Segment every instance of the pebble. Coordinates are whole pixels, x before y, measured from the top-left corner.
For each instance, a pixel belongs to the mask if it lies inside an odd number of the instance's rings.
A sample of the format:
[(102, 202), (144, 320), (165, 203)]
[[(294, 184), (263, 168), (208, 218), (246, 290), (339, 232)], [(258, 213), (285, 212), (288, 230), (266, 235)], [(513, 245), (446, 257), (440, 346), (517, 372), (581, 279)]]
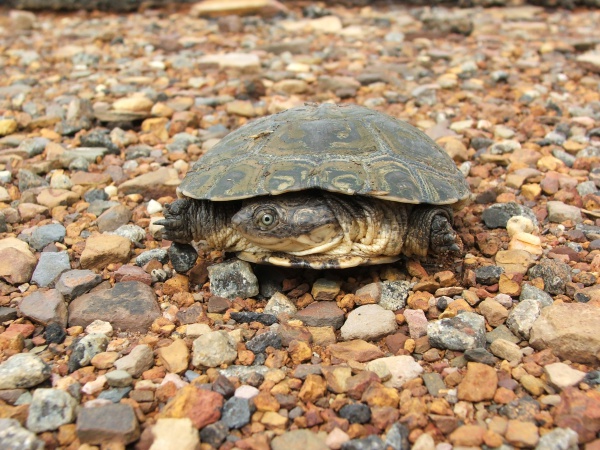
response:
[(132, 377), (137, 378), (145, 371), (151, 368), (154, 364), (154, 355), (151, 347), (145, 344), (141, 344), (134, 347), (129, 354), (115, 361), (114, 364), (117, 370), (123, 370), (130, 374)]
[(576, 431), (568, 428), (556, 428), (551, 431), (541, 436), (536, 446), (536, 450), (572, 450), (578, 448), (578, 435)]
[(507, 203), (497, 203), (487, 208), (483, 211), (482, 218), (485, 224), (489, 228), (506, 228), (508, 222), (512, 217), (519, 216), (523, 216), (532, 220), (534, 227), (537, 223), (537, 220), (533, 211), (529, 208), (513, 202), (509, 202)]
[[(329, 446), (329, 438), (325, 439), (321, 434), (313, 433), (308, 430), (298, 429), (283, 433), (283, 434), (275, 437), (271, 442), (271, 450), (303, 450), (307, 449), (322, 450), (327, 450), (334, 447)], [(339, 443), (339, 438), (337, 440)]]
[(144, 266), (154, 259), (155, 259), (164, 264), (168, 261), (168, 254), (166, 249), (158, 248), (160, 249), (154, 249), (146, 251), (137, 256), (135, 261), (138, 266), (142, 267)]
[(200, 429), (219, 420), (224, 402), (223, 397), (219, 394), (192, 384), (181, 387), (178, 389), (176, 394), (169, 401), (161, 411), (159, 418), (180, 418), (187, 417), (191, 419), (195, 428)]
[(463, 351), (468, 349), (481, 347), (485, 347), (485, 319), (481, 316), (475, 313), (469, 312), (464, 312), (455, 317), (428, 322), (427, 334), (431, 345), (438, 348)]
[(12, 356), (0, 364), (0, 389), (7, 389), (28, 388), (33, 387), (43, 382), (49, 378), (51, 374), (51, 367), (46, 364), (40, 357), (32, 353), (20, 353)]
[(521, 293), (519, 297), (520, 301), (529, 299), (538, 301), (542, 308), (549, 306), (553, 304), (553, 300), (551, 296), (546, 292), (530, 284), (523, 284), (521, 287)]
[(133, 382), (133, 378), (126, 370), (120, 370), (116, 369), (106, 373), (106, 380), (108, 385), (112, 387), (119, 388), (130, 386)]
[(579, 223), (583, 220), (581, 215), (581, 211), (579, 207), (568, 205), (560, 201), (547, 201), (548, 219), (549, 221), (555, 223), (561, 223), (569, 220), (575, 223)]
[(268, 347), (272, 347), (278, 350), (282, 345), (280, 336), (276, 333), (272, 331), (267, 331), (257, 335), (250, 340), (246, 342), (246, 348), (256, 354), (265, 352)]
[(37, 291), (28, 296), (23, 298), (19, 304), (19, 311), (21, 315), (30, 319), (35, 322), (43, 325), (47, 325), (52, 322), (59, 324), (62, 327), (66, 327), (68, 319), (68, 314), (67, 307), (62, 294), (57, 289), (52, 289), (45, 291)]
[(277, 317), (281, 314), (286, 314), (290, 316), (295, 316), (297, 309), (293, 302), (288, 299), (283, 293), (276, 292), (269, 300), (266, 305), (264, 311), (265, 314), (270, 314)]
[(31, 281), (41, 287), (46, 287), (50, 285), (64, 272), (71, 269), (68, 252), (64, 251), (59, 252), (45, 252), (41, 253), (38, 263), (31, 277)]
[(201, 442), (211, 445), (213, 447), (217, 448), (224, 442), (226, 438), (229, 434), (229, 429), (226, 424), (221, 421), (217, 421), (204, 427), (200, 432), (200, 438)]
[(85, 248), (82, 253), (80, 261), (82, 269), (95, 269), (100, 270), (106, 268), (109, 264), (124, 263), (128, 262), (131, 248), (131, 242), (127, 238), (115, 235), (96, 235), (87, 239)]
[(29, 249), (26, 243), (16, 238), (6, 238), (0, 241), (0, 276), (9, 283), (14, 284), (20, 284), (29, 282), (37, 264), (37, 259)]
[(381, 295), (378, 304), (386, 310), (397, 311), (405, 307), (410, 290), (412, 286), (411, 283), (404, 281), (385, 281), (381, 283)]
[(457, 396), (459, 400), (478, 402), (492, 399), (498, 386), (498, 376), (495, 369), (485, 364), (470, 361), (467, 365), (467, 371), (457, 388)]
[(132, 406), (122, 403), (117, 403), (85, 408), (81, 408), (77, 417), (77, 425), (76, 429), (77, 437), (81, 443), (95, 445), (114, 443), (125, 445), (135, 441), (139, 438), (140, 433), (139, 424)]
[(600, 339), (597, 332), (600, 321), (600, 312), (597, 307), (583, 303), (560, 303), (544, 308), (530, 330), (530, 345), (538, 350), (550, 348), (556, 356), (572, 361), (584, 363), (593, 363), (597, 361), (597, 356), (600, 349)]
[(301, 321), (305, 325), (311, 327), (326, 327), (330, 326), (336, 329), (340, 329), (344, 323), (344, 311), (339, 308), (334, 302), (313, 302), (296, 314), (295, 318)]
[(189, 363), (189, 351), (185, 341), (178, 339), (171, 344), (158, 349), (157, 354), (159, 360), (168, 372), (173, 373), (178, 373), (180, 374), (186, 371)]
[(277, 318), (275, 315), (268, 313), (258, 313), (250, 311), (250, 312), (243, 311), (241, 312), (234, 312), (230, 313), (231, 319), (239, 323), (245, 323), (258, 322), (264, 325), (268, 326), (277, 323)]
[(506, 360), (510, 362), (520, 362), (523, 357), (523, 353), (519, 346), (515, 343), (504, 339), (498, 338), (493, 341), (490, 346), (490, 351), (496, 356), (502, 359)]
[(72, 353), (69, 362), (69, 371), (73, 372), (81, 367), (89, 366), (93, 357), (98, 354), (105, 351), (108, 345), (109, 339), (105, 334), (88, 334), (74, 343)]
[(363, 339), (367, 340), (372, 339), (378, 339), (386, 335), (393, 333), (397, 328), (394, 312), (385, 309), (378, 305), (371, 304), (361, 306), (351, 311), (341, 329), (340, 328), (342, 340)]
[(75, 269), (63, 272), (56, 283), (55, 287), (67, 300), (71, 300), (87, 292), (102, 282), (102, 277), (90, 270), (83, 270)]
[(217, 367), (223, 364), (230, 364), (237, 358), (237, 343), (233, 337), (224, 331), (213, 331), (203, 335), (194, 340), (192, 347), (192, 364), (196, 367)]
[(71, 423), (75, 421), (78, 406), (78, 402), (70, 395), (65, 391), (58, 389), (37, 389), (34, 393), (29, 409), (29, 413), (27, 417), (27, 428), (37, 433), (48, 431), (56, 430), (62, 425)]
[(344, 443), (341, 448), (343, 450), (381, 450), (385, 449), (385, 444), (379, 436), (371, 435), (366, 437), (353, 439)]
[(237, 260), (233, 260), (229, 262), (212, 265), (208, 267), (208, 274), (213, 295), (231, 299), (238, 297), (245, 298), (257, 296), (259, 292), (258, 280), (252, 271), (250, 264), (244, 261)]
[(196, 450), (200, 445), (200, 435), (189, 418), (159, 418), (151, 429), (153, 439), (151, 448), (178, 449), (179, 450)]
[(36, 434), (22, 427), (17, 419), (5, 418), (0, 418), (0, 445), (2, 448), (18, 450), (43, 450), (45, 446), (44, 441), (37, 438)]
[(384, 364), (392, 377), (383, 383), (385, 386), (399, 389), (401, 387), (407, 382), (418, 377), (423, 372), (423, 368), (410, 356), (406, 355), (401, 355), (375, 359), (367, 364), (367, 370), (372, 370), (368, 367), (374, 367), (380, 364)]
[(486, 266), (480, 267), (475, 270), (475, 274), (477, 283), (485, 285), (492, 285), (498, 283), (501, 274), (504, 273), (504, 269), (502, 267), (490, 265), (491, 266)]
[(528, 272), (530, 280), (531, 279), (540, 277), (544, 283), (544, 291), (550, 294), (562, 294), (565, 292), (566, 286), (571, 280), (571, 268), (564, 262), (552, 259), (542, 259), (539, 263), (532, 267)]
[(127, 281), (114, 284), (113, 288), (90, 292), (79, 296), (69, 304), (69, 326), (86, 326), (95, 320), (102, 320), (110, 323), (114, 328), (136, 332), (144, 332), (148, 331), (153, 321), (161, 315), (154, 290), (145, 284), (138, 281)]
[(31, 247), (38, 251), (40, 251), (50, 243), (63, 242), (64, 238), (66, 234), (66, 230), (64, 226), (60, 224), (50, 224), (35, 228), (29, 239), (29, 243)]
[(143, 228), (136, 225), (130, 224), (126, 224), (120, 226), (113, 231), (107, 232), (110, 234), (120, 236), (128, 239), (134, 244), (138, 244), (146, 238), (146, 234)]
[(572, 368), (566, 364), (559, 362), (544, 365), (544, 371), (550, 384), (557, 389), (561, 390), (571, 386), (574, 386), (581, 382), (586, 377), (586, 373)]
[(170, 261), (177, 273), (185, 273), (192, 269), (196, 263), (198, 256), (197, 252), (193, 246), (188, 244), (184, 244), (172, 243), (167, 252)]
[(516, 335), (528, 341), (531, 328), (536, 320), (539, 316), (541, 311), (541, 304), (535, 300), (523, 300), (516, 304), (509, 313), (506, 322), (506, 324), (511, 331)]
[(248, 399), (235, 396), (229, 399), (224, 403), (221, 415), (221, 420), (229, 429), (238, 429), (244, 426), (250, 422), (251, 416), (254, 412), (255, 408), (254, 403)]
[(422, 310), (405, 309), (403, 314), (405, 318), (409, 328), (409, 332), (411, 339), (417, 339), (427, 335), (427, 330), (428, 322), (427, 318)]

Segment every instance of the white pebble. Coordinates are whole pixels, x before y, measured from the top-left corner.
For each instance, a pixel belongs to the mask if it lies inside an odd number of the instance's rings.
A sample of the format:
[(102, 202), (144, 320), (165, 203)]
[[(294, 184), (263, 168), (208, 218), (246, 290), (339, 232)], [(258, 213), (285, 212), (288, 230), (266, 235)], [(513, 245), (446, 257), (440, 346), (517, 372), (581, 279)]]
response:
[(104, 188), (105, 193), (111, 198), (117, 195), (118, 193), (118, 188), (115, 186), (111, 185)]
[(109, 337), (113, 335), (113, 329), (112, 325), (108, 322), (100, 320), (95, 320), (85, 328), (86, 333), (91, 334), (98, 333), (103, 334)]
[(258, 389), (252, 386), (248, 385), (242, 385), (236, 389), (235, 392), (234, 396), (236, 397), (248, 399), (252, 398), (258, 395), (259, 391)]
[(147, 209), (147, 213), (151, 215), (155, 213), (161, 212), (163, 209), (162, 205), (158, 202), (157, 201), (152, 199), (148, 202)]
[(81, 388), (81, 392), (90, 395), (92, 395), (101, 391), (106, 383), (106, 375), (100, 375), (93, 381), (88, 382)]
[(5, 171), (0, 171), (0, 182), (3, 183), (8, 183), (11, 181), (12, 177), (11, 172), (7, 170), (3, 170)]
[(506, 228), (510, 237), (514, 236), (517, 233), (521, 232), (528, 233), (532, 233), (534, 229), (534, 225), (531, 219), (524, 216), (513, 216), (508, 220)]

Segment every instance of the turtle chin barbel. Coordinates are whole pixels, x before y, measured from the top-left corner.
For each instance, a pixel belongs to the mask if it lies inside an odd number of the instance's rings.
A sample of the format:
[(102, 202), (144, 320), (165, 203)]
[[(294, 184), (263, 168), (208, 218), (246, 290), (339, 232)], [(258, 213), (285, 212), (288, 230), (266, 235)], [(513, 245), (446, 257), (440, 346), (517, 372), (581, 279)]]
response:
[(471, 197), (465, 178), (449, 156), (426, 135), (409, 125), (384, 114), (358, 106), (325, 104), (303, 106), (251, 122), (225, 137), (196, 163), (178, 188), (179, 199), (165, 207), (165, 218), (154, 223), (164, 226), (163, 237), (176, 242), (205, 241), (210, 248), (237, 253), (240, 258), (247, 261), (293, 267), (340, 268), (394, 261), (402, 255), (423, 257), (428, 254), (457, 253), (462, 252), (462, 242), (452, 227), (453, 212)]

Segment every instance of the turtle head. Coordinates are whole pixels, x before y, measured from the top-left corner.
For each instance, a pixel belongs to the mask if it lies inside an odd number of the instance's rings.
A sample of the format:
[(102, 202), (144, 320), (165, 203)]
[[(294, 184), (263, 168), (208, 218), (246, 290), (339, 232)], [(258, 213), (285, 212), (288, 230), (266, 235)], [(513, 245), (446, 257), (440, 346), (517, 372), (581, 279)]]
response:
[(322, 196), (310, 195), (306, 191), (301, 194), (286, 194), (277, 196), (256, 198), (245, 201), (240, 210), (232, 216), (231, 223), (233, 228), (249, 242), (263, 249), (297, 255), (304, 255), (318, 253), (339, 243), (343, 236), (342, 230), (333, 212)]
[(179, 199), (169, 204), (165, 204), (165, 218), (155, 222), (156, 225), (161, 225), (164, 227), (162, 232), (163, 238), (180, 243), (190, 243), (193, 239), (193, 232), (191, 224), (193, 201), (189, 199)]

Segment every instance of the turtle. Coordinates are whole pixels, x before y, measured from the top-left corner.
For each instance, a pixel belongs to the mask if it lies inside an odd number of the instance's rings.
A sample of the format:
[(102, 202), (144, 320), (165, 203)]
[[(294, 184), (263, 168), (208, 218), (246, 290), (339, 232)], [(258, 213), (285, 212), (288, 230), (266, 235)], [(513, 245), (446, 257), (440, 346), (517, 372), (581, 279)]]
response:
[(181, 244), (203, 241), (212, 249), (236, 253), (239, 259), (254, 263), (313, 269), (341, 268), (395, 262), (403, 256), (416, 258), (462, 252), (462, 242), (453, 227), (453, 211), (463, 206), (470, 196), (468, 183), (451, 158), (428, 136), (411, 125), (380, 112), (356, 104), (307, 104), (251, 121), (227, 135), (196, 161), (177, 189), (178, 199), (165, 206), (165, 218), (155, 223), (163, 226), (163, 238)]

